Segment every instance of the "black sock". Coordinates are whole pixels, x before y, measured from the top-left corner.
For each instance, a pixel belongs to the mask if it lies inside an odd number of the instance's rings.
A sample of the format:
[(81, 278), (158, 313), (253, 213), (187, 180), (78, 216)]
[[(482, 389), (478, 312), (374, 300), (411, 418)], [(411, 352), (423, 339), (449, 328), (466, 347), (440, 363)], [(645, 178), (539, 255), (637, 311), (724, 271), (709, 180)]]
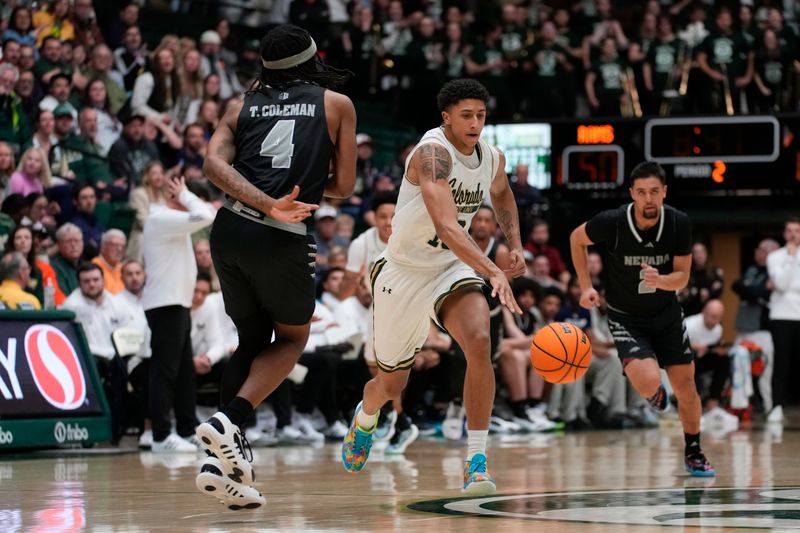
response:
[(236, 425), (241, 429), (254, 409), (251, 403), (242, 397), (236, 396), (230, 403), (220, 411), (227, 416), (232, 423)]
[(527, 418), (527, 415), (525, 411), (528, 406), (527, 400), (520, 400), (518, 401), (514, 401), (510, 402), (510, 405), (513, 415), (518, 418)]
[(405, 430), (409, 428), (411, 423), (407, 415), (403, 412), (397, 414), (398, 416), (395, 425), (395, 434), (400, 433)]
[(535, 399), (529, 398), (527, 401), (528, 407), (533, 408), (537, 407), (541, 402), (541, 400), (539, 399)]
[(702, 452), (700, 445), (700, 433), (692, 434), (684, 433), (685, 443), (685, 456), (688, 456)]

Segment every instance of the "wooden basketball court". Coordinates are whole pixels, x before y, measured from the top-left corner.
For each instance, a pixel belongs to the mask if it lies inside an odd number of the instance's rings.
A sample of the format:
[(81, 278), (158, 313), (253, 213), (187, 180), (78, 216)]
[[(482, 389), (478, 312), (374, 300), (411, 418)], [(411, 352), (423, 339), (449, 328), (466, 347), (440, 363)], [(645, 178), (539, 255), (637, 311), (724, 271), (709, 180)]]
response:
[(678, 428), (517, 436), (491, 439), (490, 467), (498, 483), (498, 496), (486, 499), (460, 499), (462, 447), (442, 440), (418, 440), (403, 457), (388, 458), (376, 451), (363, 472), (357, 475), (346, 474), (341, 464), (339, 444), (254, 449), (258, 486), (267, 499), (267, 506), (257, 511), (229, 511), (193, 487), (201, 455), (160, 455), (104, 449), (39, 452), (0, 457), (0, 531), (272, 531), (314, 530), (321, 531), (524, 531), (615, 532), (676, 531), (675, 527), (702, 526), (702, 531), (741, 530), (745, 528), (800, 529), (800, 434), (788, 427), (781, 432), (764, 428), (721, 435), (704, 434), (704, 449), (718, 470), (717, 479), (690, 479), (682, 470), (683, 437)]

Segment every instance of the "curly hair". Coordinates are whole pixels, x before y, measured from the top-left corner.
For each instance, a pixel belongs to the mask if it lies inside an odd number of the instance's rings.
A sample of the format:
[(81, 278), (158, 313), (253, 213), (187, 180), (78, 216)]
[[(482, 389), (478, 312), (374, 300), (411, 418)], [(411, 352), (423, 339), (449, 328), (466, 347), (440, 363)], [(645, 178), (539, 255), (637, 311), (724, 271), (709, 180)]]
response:
[(457, 79), (448, 82), (441, 88), (437, 96), (437, 103), (440, 111), (445, 111), (460, 101), (467, 99), (474, 99), (483, 101), (484, 103), (488, 102), (490, 96), (486, 88), (480, 83), (473, 79)]

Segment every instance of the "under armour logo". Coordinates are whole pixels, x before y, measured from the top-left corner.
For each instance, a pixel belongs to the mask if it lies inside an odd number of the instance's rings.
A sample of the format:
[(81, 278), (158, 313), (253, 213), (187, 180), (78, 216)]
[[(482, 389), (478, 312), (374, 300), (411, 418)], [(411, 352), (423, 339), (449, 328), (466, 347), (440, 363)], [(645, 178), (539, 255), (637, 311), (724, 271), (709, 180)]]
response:
[(392, 289), (391, 288), (383, 287), (382, 290), (383, 293), (391, 294), (392, 293)]
[(645, 244), (644, 247), (649, 248), (654, 248), (654, 246), (652, 242), (649, 242)]

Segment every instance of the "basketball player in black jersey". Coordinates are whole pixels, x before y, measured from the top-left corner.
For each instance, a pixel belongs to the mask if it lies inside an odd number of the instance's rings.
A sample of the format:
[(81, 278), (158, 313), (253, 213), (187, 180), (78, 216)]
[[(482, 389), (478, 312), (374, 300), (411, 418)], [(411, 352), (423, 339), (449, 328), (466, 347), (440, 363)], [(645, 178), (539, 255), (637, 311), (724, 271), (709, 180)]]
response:
[(198, 489), (221, 499), (232, 508), (256, 508), (265, 501), (252, 486), (254, 475), (242, 429), (254, 410), (289, 374), (305, 347), (315, 303), (314, 242), (305, 225), (323, 197), (346, 198), (352, 194), (355, 181), (356, 149), (356, 114), (350, 98), (327, 89), (345, 81), (350, 73), (323, 65), (316, 52), (316, 45), (308, 32), (296, 26), (284, 25), (271, 30), (261, 42), (262, 69), (259, 79), (242, 101), (231, 105), (210, 140), (204, 169), (210, 180), (227, 194), (224, 206), (218, 213), (210, 237), (213, 261), (220, 280), (226, 310), (238, 328), (239, 345), (227, 364), (221, 387), (221, 410), (197, 428), (197, 436), (211, 455), (197, 480)]
[(616, 209), (602, 212), (574, 230), (571, 236), (571, 253), (582, 291), (580, 305), (588, 309), (598, 303), (598, 293), (592, 286), (587, 266), (587, 247), (593, 244), (604, 244), (607, 276), (606, 294), (609, 324), (625, 372), (635, 389), (658, 410), (664, 410), (668, 404), (667, 395), (661, 383), (659, 367), (665, 368), (678, 402), (678, 409), (685, 436), (685, 468), (692, 476), (707, 477), (714, 476), (715, 472), (700, 448), (700, 428), (701, 406), (695, 383), (693, 355), (683, 323), (683, 315), (675, 293), (687, 285), (691, 268), (691, 226), (687, 215), (663, 203), (667, 190), (663, 169), (657, 163), (645, 162), (634, 168), (630, 177), (630, 192), (633, 202)]

